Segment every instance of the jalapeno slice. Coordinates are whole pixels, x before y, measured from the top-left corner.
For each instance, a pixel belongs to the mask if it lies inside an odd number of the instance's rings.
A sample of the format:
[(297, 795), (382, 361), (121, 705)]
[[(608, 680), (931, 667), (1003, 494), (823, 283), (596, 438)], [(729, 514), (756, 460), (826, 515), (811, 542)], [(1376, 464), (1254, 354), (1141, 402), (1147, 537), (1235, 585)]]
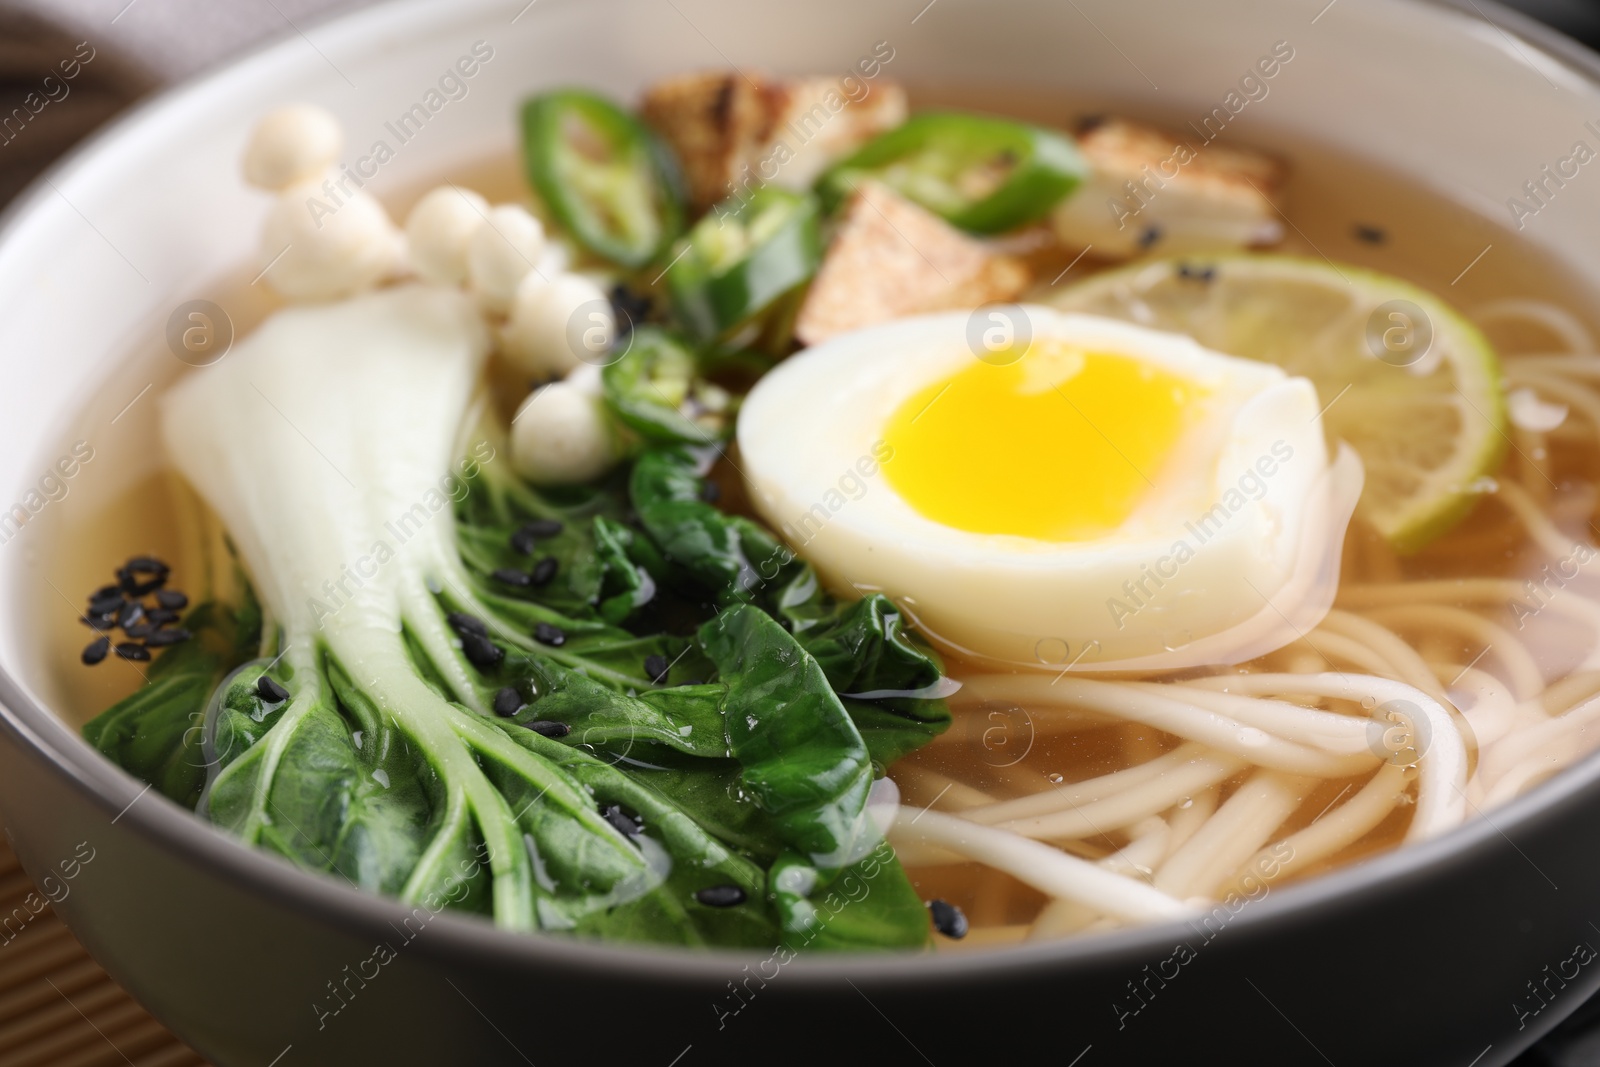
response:
[(864, 180), (877, 180), (964, 230), (981, 234), (1002, 233), (1041, 219), (1085, 178), (1089, 168), (1070, 136), (1026, 123), (961, 112), (924, 112), (874, 140), (828, 170), (818, 181), (817, 192), (830, 212)]
[(583, 90), (562, 88), (533, 98), (524, 103), (522, 115), (524, 165), (529, 181), (554, 218), (579, 243), (598, 256), (632, 269), (646, 265), (681, 232), (684, 219), (680, 176), (670, 153), (638, 119), (601, 96)]
[(734, 198), (715, 206), (677, 245), (667, 273), (668, 288), (679, 318), (693, 335), (705, 341), (725, 337), (731, 330), (750, 321), (813, 276), (821, 259), (818, 204), (813, 196), (762, 186), (744, 199)]
[(702, 379), (699, 359), (690, 347), (668, 331), (650, 325), (636, 328), (624, 356), (602, 370), (603, 399), (618, 418), (645, 441), (661, 444), (679, 443), (704, 444), (723, 437), (731, 425), (733, 398), (724, 390)]

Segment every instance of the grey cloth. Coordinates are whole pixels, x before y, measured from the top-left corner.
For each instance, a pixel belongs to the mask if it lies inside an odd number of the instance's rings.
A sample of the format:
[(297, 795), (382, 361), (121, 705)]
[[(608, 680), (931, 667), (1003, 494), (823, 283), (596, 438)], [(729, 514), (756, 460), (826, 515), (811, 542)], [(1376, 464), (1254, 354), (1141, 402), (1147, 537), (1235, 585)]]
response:
[(300, 32), (338, 10), (363, 5), (359, 0), (0, 0), (0, 205), (9, 200), (43, 168), (105, 120), (147, 92), (218, 65), (255, 43)]

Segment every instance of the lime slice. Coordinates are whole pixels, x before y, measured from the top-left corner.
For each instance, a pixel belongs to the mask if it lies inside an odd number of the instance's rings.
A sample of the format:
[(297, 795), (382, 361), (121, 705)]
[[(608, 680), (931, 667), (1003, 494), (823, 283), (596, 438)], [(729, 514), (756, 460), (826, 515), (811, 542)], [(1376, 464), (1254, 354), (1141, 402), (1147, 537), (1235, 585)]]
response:
[(1108, 316), (1190, 336), (1215, 351), (1275, 364), (1314, 383), (1324, 406), (1323, 423), (1331, 439), (1348, 441), (1365, 463), (1366, 481), (1358, 511), (1398, 552), (1415, 552), (1465, 517), (1480, 491), (1478, 480), (1498, 468), (1507, 444), (1505, 404), (1497, 355), (1480, 331), (1437, 297), (1402, 280), (1351, 266), (1289, 256), (1236, 254), (1217, 257), (1149, 261), (1092, 277), (1045, 300), (1062, 310)]

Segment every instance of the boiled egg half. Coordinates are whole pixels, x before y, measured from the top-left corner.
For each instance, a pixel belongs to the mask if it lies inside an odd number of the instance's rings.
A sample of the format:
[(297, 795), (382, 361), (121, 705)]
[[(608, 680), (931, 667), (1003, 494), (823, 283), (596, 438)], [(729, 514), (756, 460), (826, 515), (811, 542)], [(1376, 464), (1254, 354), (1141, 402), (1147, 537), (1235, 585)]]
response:
[(756, 508), (835, 591), (847, 596), (882, 591), (896, 601), (925, 637), (952, 653), (1024, 667), (1089, 670), (1171, 668), (1244, 661), (1288, 643), (1320, 621), (1332, 602), (1344, 532), (1361, 485), (1360, 461), (1345, 447), (1330, 459), (1315, 386), (1274, 366), (1209, 351), (1188, 338), (1108, 319), (1022, 305), (907, 318), (842, 336), (793, 356), (762, 379), (744, 403), (738, 425), (739, 461)]

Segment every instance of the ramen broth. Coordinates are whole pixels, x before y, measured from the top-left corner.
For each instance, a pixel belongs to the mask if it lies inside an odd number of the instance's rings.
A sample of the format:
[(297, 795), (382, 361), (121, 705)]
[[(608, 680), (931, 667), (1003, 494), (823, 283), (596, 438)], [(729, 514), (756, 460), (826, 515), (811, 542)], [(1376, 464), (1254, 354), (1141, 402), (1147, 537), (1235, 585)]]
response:
[[(188, 369), (167, 351), (156, 322), (125, 364), (99, 384), (66, 442), (86, 440), (96, 454), (71, 481), (67, 496), (43, 509), (18, 535), (36, 574), (37, 641), (50, 667), (48, 701), (78, 726), (142, 683), (150, 665), (111, 659), (92, 671), (79, 665), (79, 652), (93, 635), (78, 622), (81, 599), (129, 555), (151, 552), (173, 563), (171, 586), (198, 600), (208, 594), (208, 553), (196, 531), (197, 505), (165, 467), (156, 429), (163, 388)], [(1274, 146), (1289, 162), (1289, 179), (1277, 205), (1286, 213), (1284, 251), (1365, 265), (1405, 278), (1439, 294), (1469, 316), (1490, 302), (1528, 297), (1577, 314), (1596, 303), (1574, 275), (1507, 230), (1427, 189), (1302, 141)], [(1181, 739), (1138, 724), (1084, 721), (1006, 702), (957, 701), (952, 729), (889, 769), (906, 806), (953, 812), (1053, 790), (1140, 764), (1177, 747)], [(1370, 593), (1352, 600), (1352, 591), (1421, 580), (1536, 579), (1551, 558), (1503, 506), (1483, 501), (1463, 523), (1413, 557), (1398, 558), (1358, 520), (1345, 544), (1338, 609), (1384, 614)], [(1600, 460), (1585, 414), (1575, 409), (1561, 427), (1547, 435), (1513, 431), (1515, 445), (1497, 478), (1520, 485), (1571, 538), (1581, 538), (1594, 512)], [(966, 941), (939, 940), (943, 950), (1021, 940), (1050, 901), (1042, 894), (997, 869), (906, 854), (907, 870), (923, 899), (943, 898), (964, 908), (973, 928)], [(1476, 595), (1436, 600), (1515, 633), (1534, 657), (1559, 713), (1600, 689), (1600, 673), (1576, 670), (1596, 636), (1564, 614), (1546, 611), (1521, 619), (1508, 599)], [(1430, 662), (1470, 665), (1501, 679), (1528, 665), (1506, 664), (1470, 630), (1427, 632), (1395, 623)], [(282, 303), (242, 272), (200, 293), (225, 308), (239, 337)], [(1304, 878), (1397, 845), (1409, 824), (1410, 806), (1402, 803), (1356, 841), (1291, 875)], [(508, 156), (451, 169), (448, 178), (497, 202), (525, 197), (517, 159)], [(1560, 338), (1548, 327), (1510, 319), (1484, 324), (1510, 372), (1521, 354), (1560, 351)], [(1272, 839), (1310, 825), (1372, 777), (1367, 771), (1353, 778), (1324, 780), (1315, 786)], [(1074, 248), (1046, 247), (1030, 251), (1042, 289), (1078, 280), (1105, 266)], [(1314, 635), (1242, 668), (1313, 672), (1347, 664), (1316, 652)], [(1165, 813), (1173, 828), (1197, 822), (1223, 802), (1255, 768), (1179, 801)], [(1092, 108), (1028, 107), (967, 92), (960, 101), (1065, 126)], [(1086, 859), (1099, 860), (1130, 844), (1130, 832), (1120, 829), (1052, 843)], [(1552, 771), (1594, 745), (1594, 730), (1580, 730)], [(725, 468), (717, 472), (728, 503), (740, 501), (738, 476)], [(399, 219), (421, 188), (385, 201)], [(960, 681), (977, 667), (947, 656), (950, 675)]]

